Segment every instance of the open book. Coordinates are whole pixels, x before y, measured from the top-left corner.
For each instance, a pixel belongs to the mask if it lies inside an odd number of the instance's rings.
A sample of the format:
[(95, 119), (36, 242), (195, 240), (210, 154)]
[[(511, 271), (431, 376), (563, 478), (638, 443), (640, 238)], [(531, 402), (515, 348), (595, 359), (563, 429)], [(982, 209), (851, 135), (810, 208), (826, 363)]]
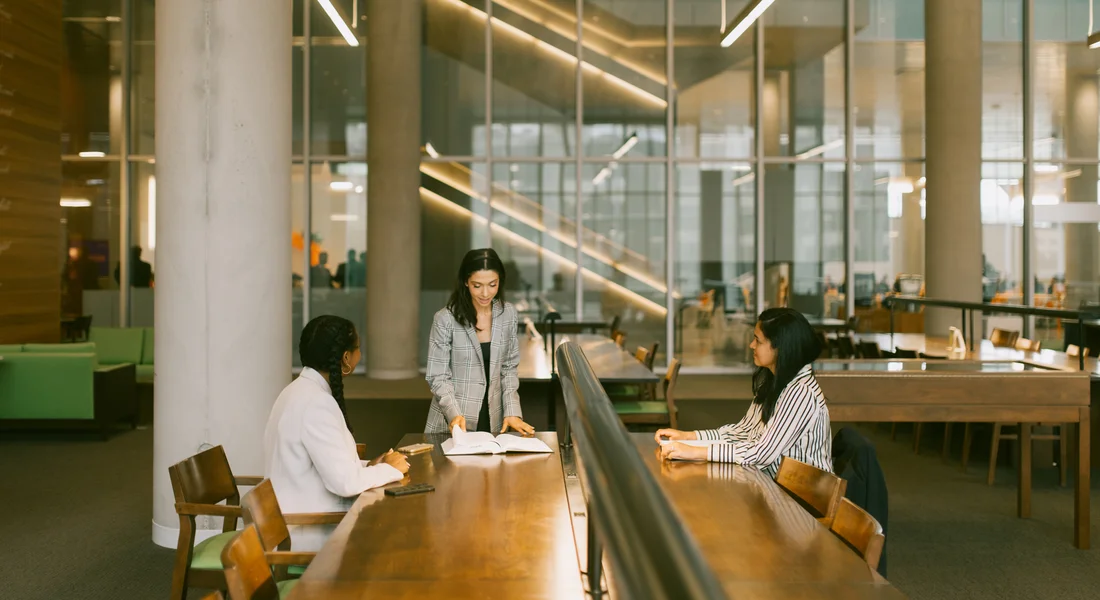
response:
[(717, 444), (727, 443), (722, 440), (677, 440), (661, 439), (660, 444), (665, 445), (673, 442), (673, 441), (690, 446), (707, 446)]
[(542, 441), (536, 438), (527, 438), (509, 434), (502, 434), (494, 437), (490, 432), (466, 432), (455, 426), (452, 430), (452, 437), (440, 444), (445, 455), (496, 454), (511, 452), (546, 453), (552, 452), (551, 448)]

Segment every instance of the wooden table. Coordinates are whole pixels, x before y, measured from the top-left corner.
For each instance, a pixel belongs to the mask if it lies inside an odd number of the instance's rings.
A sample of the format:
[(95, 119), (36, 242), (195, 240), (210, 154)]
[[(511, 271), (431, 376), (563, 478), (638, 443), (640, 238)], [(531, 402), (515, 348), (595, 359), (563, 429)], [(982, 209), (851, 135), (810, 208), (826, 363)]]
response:
[(861, 558), (782, 490), (771, 478), (757, 469), (728, 464), (661, 461), (651, 433), (633, 433), (632, 439), (651, 472), (655, 476), (730, 598), (777, 599), (784, 598), (905, 598), (903, 594), (875, 572)]
[(1031, 428), (1025, 425), (1042, 422), (1076, 424), (1076, 455), (1074, 544), (1081, 549), (1090, 546), (1090, 510), (1089, 497), (1090, 475), (1090, 378), (1085, 372), (1023, 361), (960, 361), (909, 359), (855, 360), (830, 360), (815, 362), (815, 375), (828, 400), (832, 422), (996, 422), (1020, 424), (1017, 511), (1021, 518), (1029, 518), (1031, 509)]
[(554, 433), (536, 433), (554, 452), (550, 454), (445, 457), (438, 445), (449, 436), (404, 435), (399, 445), (428, 441), (436, 445), (431, 452), (409, 457), (410, 477), (403, 483), (430, 483), (437, 488), (432, 492), (404, 497), (388, 497), (380, 490), (371, 490), (361, 495), (289, 595), (290, 600), (325, 599), (517, 598), (584, 598), (557, 437)]
[[(1078, 359), (1062, 352), (1046, 349), (1035, 352), (1019, 350), (1012, 348), (996, 347), (988, 340), (982, 339), (980, 347), (967, 353), (967, 360), (998, 361), (1020, 361), (1074, 371), (1079, 369)], [(858, 341), (874, 341), (883, 351), (892, 351), (896, 348), (910, 350), (935, 356), (946, 356), (947, 339), (940, 337), (928, 337), (923, 334), (905, 333), (895, 333), (891, 342), (891, 335), (878, 333), (874, 334), (861, 333), (854, 336)], [(1085, 357), (1085, 369), (1093, 378), (1100, 378), (1100, 361), (1093, 357)]]
[[(579, 344), (601, 383), (650, 383), (658, 381), (659, 377), (649, 370), (629, 353), (622, 349), (612, 340), (604, 336), (589, 334), (557, 335), (556, 344), (570, 339)], [(544, 348), (544, 340), (535, 340), (520, 336), (520, 361), (518, 372), (520, 382), (551, 381), (551, 361), (548, 349)]]
[(812, 328), (816, 330), (820, 330), (826, 332), (837, 332), (847, 330), (847, 323), (845, 320), (823, 317), (817, 317), (809, 316), (807, 319)]

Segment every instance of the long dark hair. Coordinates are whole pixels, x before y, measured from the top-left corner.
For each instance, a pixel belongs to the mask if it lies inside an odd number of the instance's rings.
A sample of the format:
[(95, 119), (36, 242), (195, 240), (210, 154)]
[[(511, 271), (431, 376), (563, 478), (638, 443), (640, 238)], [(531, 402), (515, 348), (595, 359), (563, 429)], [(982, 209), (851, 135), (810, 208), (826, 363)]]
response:
[(354, 324), (345, 318), (332, 315), (322, 315), (311, 320), (303, 329), (299, 344), (299, 354), (303, 365), (328, 375), (329, 385), (333, 396), (343, 416), (349, 431), (353, 430), (348, 420), (343, 390), (343, 357), (346, 352), (352, 352), (359, 346), (359, 339)]
[(775, 409), (776, 404), (781, 393), (803, 367), (817, 359), (821, 352), (820, 343), (806, 318), (798, 311), (786, 307), (768, 309), (761, 313), (757, 321), (762, 332), (776, 352), (776, 364), (774, 373), (766, 367), (758, 367), (753, 374), (754, 403), (761, 405), (763, 423), (768, 423)]
[(490, 248), (470, 250), (464, 257), (459, 267), (454, 289), (446, 306), (459, 324), (465, 327), (476, 327), (477, 315), (467, 284), (471, 276), (479, 270), (489, 270), (495, 272), (499, 278), (496, 295), (492, 307), (503, 307), (504, 301), (504, 290), (506, 278), (504, 265), (496, 252)]

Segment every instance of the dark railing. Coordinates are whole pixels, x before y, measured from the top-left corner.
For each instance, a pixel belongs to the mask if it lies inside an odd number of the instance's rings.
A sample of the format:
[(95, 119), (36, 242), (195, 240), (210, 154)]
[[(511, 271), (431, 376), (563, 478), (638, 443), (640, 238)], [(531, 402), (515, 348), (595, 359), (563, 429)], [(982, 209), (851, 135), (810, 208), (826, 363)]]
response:
[[(975, 339), (973, 312), (1034, 316), (1076, 321), (1078, 325), (1079, 336), (1078, 340), (1081, 351), (1078, 356), (1080, 369), (1084, 370), (1085, 324), (1086, 320), (1100, 317), (1100, 310), (1095, 309), (1079, 310), (1056, 309), (1018, 305), (957, 301), (927, 298), (914, 296), (897, 295), (884, 297), (883, 304), (890, 308), (890, 334), (892, 339), (894, 332), (894, 311), (898, 304), (915, 304), (934, 307), (960, 309), (962, 317), (962, 325), (961, 330), (970, 350), (974, 350)], [(970, 314), (969, 325), (969, 337), (967, 333), (967, 318)]]
[(572, 342), (564, 342), (556, 350), (559, 374), (588, 506), (588, 587), (594, 598), (601, 595), (601, 558), (605, 550), (615, 577), (617, 590), (624, 598), (645, 600), (726, 598), (718, 580), (707, 564), (693, 539), (687, 534), (658, 483), (643, 461), (579, 346)]

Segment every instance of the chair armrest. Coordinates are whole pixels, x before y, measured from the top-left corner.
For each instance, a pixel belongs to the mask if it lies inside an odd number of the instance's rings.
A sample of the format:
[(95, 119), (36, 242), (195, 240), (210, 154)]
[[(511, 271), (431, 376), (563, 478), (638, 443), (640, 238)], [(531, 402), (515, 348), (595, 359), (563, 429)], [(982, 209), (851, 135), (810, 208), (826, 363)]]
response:
[(361, 443), (357, 443), (356, 448), (357, 454), (360, 460), (367, 460), (366, 455), (365, 457), (366, 451), (366, 445)]
[(193, 515), (218, 516), (232, 518), (242, 518), (242, 509), (238, 506), (234, 506), (194, 503), (176, 503), (175, 508), (178, 515)]
[(235, 484), (238, 486), (256, 486), (260, 484), (264, 479), (264, 477), (258, 476), (234, 476)]
[(269, 551), (265, 553), (265, 557), (269, 565), (283, 565), (287, 566), (300, 565), (309, 565), (317, 553), (311, 552), (279, 551)]
[(286, 525), (307, 525), (338, 524), (347, 514), (343, 512), (325, 512), (323, 513), (287, 513), (283, 515)]

